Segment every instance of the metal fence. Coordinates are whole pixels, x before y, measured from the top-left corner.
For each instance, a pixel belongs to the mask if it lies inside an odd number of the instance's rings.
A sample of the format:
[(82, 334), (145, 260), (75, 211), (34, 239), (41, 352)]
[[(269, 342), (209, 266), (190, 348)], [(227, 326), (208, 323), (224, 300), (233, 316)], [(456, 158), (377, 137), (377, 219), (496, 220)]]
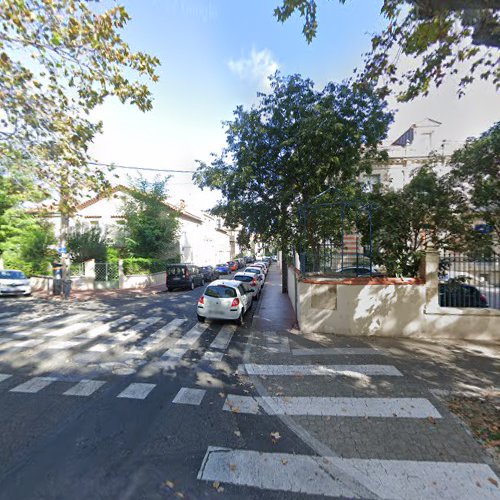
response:
[(73, 276), (84, 276), (85, 274), (85, 263), (81, 262), (83, 263), (71, 263), (70, 268), (70, 275)]
[(488, 307), (500, 310), (500, 257), (494, 254), (486, 255), (473, 255), (447, 251), (441, 253), (439, 269), (439, 304), (444, 307), (470, 307), (483, 308)]
[(102, 263), (96, 262), (95, 265), (95, 280), (103, 282), (106, 281), (114, 281), (119, 279), (118, 262), (106, 262)]

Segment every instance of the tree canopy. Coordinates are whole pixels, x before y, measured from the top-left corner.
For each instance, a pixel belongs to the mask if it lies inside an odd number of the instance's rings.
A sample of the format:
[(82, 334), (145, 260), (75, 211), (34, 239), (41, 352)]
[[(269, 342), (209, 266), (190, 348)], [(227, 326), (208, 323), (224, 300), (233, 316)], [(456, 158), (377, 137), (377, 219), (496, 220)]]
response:
[[(381, 82), (380, 91), (385, 95), (397, 89), (400, 100), (407, 101), (421, 95), (427, 95), (433, 84), (439, 86), (447, 76), (458, 74), (460, 64), (466, 63), (466, 74), (460, 75), (458, 92), (460, 96), (475, 78), (492, 81), (496, 88), (500, 88), (500, 6), (497, 0), (383, 0), (381, 14), (387, 19), (387, 26), (381, 33), (373, 35), (371, 51), (366, 55), (364, 68), (359, 79)], [(297, 11), (304, 19), (303, 34), (310, 43), (316, 35), (318, 27), (317, 16), (317, 0), (284, 0), (275, 10), (275, 15), (279, 21), (284, 22)], [(403, 74), (397, 70), (402, 55), (415, 63)], [(338, 0), (344, 5), (347, 0)]]
[(384, 156), (377, 148), (385, 137), (393, 115), (386, 111), (386, 104), (368, 87), (353, 87), (346, 83), (329, 83), (321, 90), (316, 90), (312, 81), (296, 75), (282, 76), (278, 73), (271, 78), (272, 93), (260, 94), (258, 103), (249, 109), (238, 106), (234, 112), (234, 119), (226, 123), (226, 146), (220, 154), (215, 155), (211, 164), (201, 163), (193, 178), (200, 187), (221, 190), (222, 198), (212, 212), (225, 219), (226, 226), (235, 228), (240, 225), (266, 243), (292, 244), (297, 237), (298, 209), (330, 186), (334, 186), (339, 190), (355, 190), (360, 173), (369, 171), (372, 164), (381, 160)]
[(88, 146), (102, 129), (102, 123), (91, 119), (90, 113), (107, 98), (113, 96), (144, 111), (152, 108), (152, 95), (146, 83), (158, 80), (154, 69), (160, 64), (158, 59), (141, 52), (134, 52), (122, 38), (121, 33), (130, 18), (123, 6), (115, 5), (109, 9), (99, 9), (98, 3), (84, 0), (3, 0), (0, 4), (0, 105), (2, 112), (0, 123), (0, 153), (3, 165), (8, 162), (14, 175), (26, 161), (36, 173), (40, 184), (51, 192), (61, 189), (65, 207), (60, 207), (65, 211), (71, 210), (83, 192), (100, 188), (107, 183), (105, 173), (89, 164)]

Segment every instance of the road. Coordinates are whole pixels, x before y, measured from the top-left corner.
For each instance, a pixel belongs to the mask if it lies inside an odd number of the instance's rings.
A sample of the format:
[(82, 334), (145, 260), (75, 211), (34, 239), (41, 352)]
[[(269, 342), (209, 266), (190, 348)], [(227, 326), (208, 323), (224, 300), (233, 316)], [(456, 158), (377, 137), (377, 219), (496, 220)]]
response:
[[(411, 363), (400, 357), (403, 349), (397, 348), (391, 361), (380, 359), (383, 353), (362, 342), (335, 339), (335, 349), (301, 338), (303, 350), (290, 333), (253, 331), (252, 317), (269, 307), (271, 294), (279, 295), (279, 276), (274, 285), (266, 283), (259, 307), (250, 311), (243, 327), (217, 322), (197, 323), (195, 305), (202, 289), (150, 295), (126, 296), (74, 303), (6, 299), (0, 309), (0, 499), (87, 499), (244, 498), (287, 499), (336, 497), (341, 498), (400, 498), (393, 493), (407, 491), (406, 498), (418, 498), (422, 488), (427, 488), (426, 498), (496, 498), (495, 473), (482, 462), (481, 450), (435, 400), (428, 400), (428, 390), (407, 376)], [(376, 400), (348, 397), (352, 395), (388, 397), (383, 408), (376, 407)], [(343, 364), (320, 365), (326, 351)], [(258, 378), (243, 375), (241, 367), (264, 370)], [(278, 406), (266, 407), (264, 393), (273, 395)], [(262, 365), (249, 364), (249, 346), (253, 346), (256, 361)], [(432, 373), (431, 366), (422, 371), (415, 365), (414, 373)], [(366, 408), (355, 407), (363, 399)], [(396, 397), (409, 394), (415, 399)]]

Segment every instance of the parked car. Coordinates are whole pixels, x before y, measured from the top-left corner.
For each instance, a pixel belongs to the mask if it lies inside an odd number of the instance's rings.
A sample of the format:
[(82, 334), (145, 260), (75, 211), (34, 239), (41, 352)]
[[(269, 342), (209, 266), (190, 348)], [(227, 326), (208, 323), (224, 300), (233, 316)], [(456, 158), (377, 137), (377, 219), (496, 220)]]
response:
[(219, 274), (221, 274), (212, 266), (202, 266), (204, 267), (200, 267), (200, 269), (203, 275), (205, 283), (206, 282), (210, 282), (219, 278)]
[(257, 261), (259, 262), (254, 262), (252, 265), (252, 267), (261, 267), (266, 275), (267, 275), (269, 267), (270, 266), (266, 263), (262, 261)]
[(253, 300), (253, 289), (249, 286), (239, 281), (231, 280), (216, 280), (207, 286), (197, 305), (197, 313), (198, 321), (202, 322), (206, 319), (218, 319), (235, 320), (239, 325), (243, 324), (244, 314), (251, 308)]
[(264, 286), (265, 276), (263, 268), (250, 266), (244, 269), (244, 273), (251, 273), (257, 275), (257, 277), (262, 287)]
[(446, 283), (440, 283), (438, 287), (439, 293), (439, 305), (443, 307), (465, 307), (484, 308), (489, 307), (486, 297), (474, 286), (456, 282), (450, 282)]
[(29, 280), (22, 271), (16, 270), (0, 270), (0, 295), (20, 295), (27, 296), (31, 295), (31, 288)]
[(247, 284), (249, 286), (254, 290), (253, 296), (254, 300), (258, 300), (260, 297), (262, 287), (262, 283), (258, 279), (257, 275), (253, 273), (239, 272), (235, 274), (233, 279)]
[(235, 260), (237, 261), (238, 264), (238, 269), (242, 269), (246, 264), (243, 258), (239, 258)]
[(199, 267), (192, 264), (172, 264), (167, 266), (166, 279), (166, 285), (169, 292), (179, 288), (188, 288), (192, 290), (197, 286), (204, 286), (204, 277)]
[(277, 255), (273, 255), (272, 258), (272, 260), (273, 262), (277, 262)]
[(225, 275), (230, 274), (230, 269), (227, 263), (222, 263), (224, 264), (218, 264), (215, 266), (215, 270), (220, 274), (218, 275)]
[(236, 261), (228, 261), (228, 265), (230, 270), (230, 272), (234, 272), (238, 270), (238, 265)]

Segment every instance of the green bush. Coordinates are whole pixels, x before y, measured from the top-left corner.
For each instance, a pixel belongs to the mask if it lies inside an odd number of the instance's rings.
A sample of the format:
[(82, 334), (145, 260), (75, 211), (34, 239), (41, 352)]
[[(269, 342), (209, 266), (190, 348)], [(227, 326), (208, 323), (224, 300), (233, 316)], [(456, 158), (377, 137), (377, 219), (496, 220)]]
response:
[(124, 275), (143, 274), (151, 274), (165, 271), (168, 264), (176, 263), (180, 262), (180, 257), (178, 257), (167, 259), (155, 259), (136, 257), (132, 257), (123, 260)]

